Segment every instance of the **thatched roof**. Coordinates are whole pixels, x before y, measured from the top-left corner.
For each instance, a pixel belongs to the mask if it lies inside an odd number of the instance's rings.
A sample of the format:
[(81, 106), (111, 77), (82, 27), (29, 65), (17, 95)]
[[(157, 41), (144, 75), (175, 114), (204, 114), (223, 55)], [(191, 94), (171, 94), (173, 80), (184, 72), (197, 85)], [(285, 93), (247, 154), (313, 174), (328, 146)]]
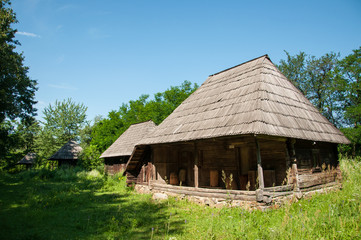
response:
[(156, 126), (154, 122), (150, 120), (150, 121), (145, 122), (131, 125), (105, 152), (99, 157), (101, 158), (114, 157), (131, 155), (134, 148), (136, 144), (151, 132), (155, 129)]
[(255, 134), (286, 137), (300, 139), (337, 143), (349, 143), (348, 139), (315, 108), (310, 102), (276, 67), (271, 61), (267, 55), (260, 57), (212, 75), (170, 115), (162, 122), (150, 136), (139, 143), (140, 145), (177, 142), (228, 136), (234, 136), (248, 134)]
[(54, 154), (48, 159), (51, 160), (77, 160), (80, 153), (83, 150), (77, 142), (73, 140), (70, 140), (63, 146)]
[(31, 165), (35, 163), (37, 157), (36, 153), (30, 153), (32, 152), (28, 153), (18, 162), (16, 163), (18, 164), (22, 164)]

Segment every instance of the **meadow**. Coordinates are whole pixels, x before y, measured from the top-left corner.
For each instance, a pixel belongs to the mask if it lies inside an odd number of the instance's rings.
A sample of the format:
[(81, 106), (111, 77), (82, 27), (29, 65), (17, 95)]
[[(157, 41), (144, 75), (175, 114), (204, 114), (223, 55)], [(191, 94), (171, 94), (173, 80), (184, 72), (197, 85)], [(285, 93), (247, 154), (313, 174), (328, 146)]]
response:
[(343, 172), (343, 188), (324, 194), (318, 194), (296, 201), (285, 202), (280, 208), (271, 208), (263, 211), (259, 210), (248, 211), (241, 207), (233, 208), (215, 208), (199, 205), (172, 197), (167, 200), (159, 202), (152, 200), (151, 195), (143, 194), (138, 194), (131, 188), (125, 186), (125, 178), (119, 175), (109, 176), (95, 170), (88, 172), (78, 168), (51, 170), (42, 169), (26, 171), (12, 175), (4, 173), (0, 173), (0, 239), (165, 239), (349, 239), (361, 239), (361, 161), (345, 159), (340, 160), (341, 168)]

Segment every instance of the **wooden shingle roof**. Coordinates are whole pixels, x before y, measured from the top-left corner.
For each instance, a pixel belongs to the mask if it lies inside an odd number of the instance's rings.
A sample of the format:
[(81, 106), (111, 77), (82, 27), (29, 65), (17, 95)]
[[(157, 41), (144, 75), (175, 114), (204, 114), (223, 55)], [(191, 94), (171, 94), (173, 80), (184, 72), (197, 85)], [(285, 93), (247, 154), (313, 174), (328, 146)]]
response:
[(315, 108), (310, 102), (276, 67), (266, 54), (265, 55), (255, 59), (212, 75), (191, 95), (162, 122), (151, 135), (138, 144), (141, 145), (178, 142), (227, 136), (232, 136), (248, 134), (257, 134), (336, 143), (349, 143), (348, 139)]
[(51, 160), (77, 160), (80, 153), (83, 149), (82, 148), (76, 141), (72, 140), (70, 140), (63, 146), (54, 154), (48, 159)]
[(154, 122), (150, 120), (150, 121), (140, 123), (131, 125), (105, 152), (104, 151), (100, 157), (101, 158), (114, 157), (131, 155), (135, 145), (151, 132), (155, 129), (156, 126)]
[(36, 153), (30, 153), (32, 152), (28, 153), (18, 162), (16, 163), (19, 164), (31, 165), (35, 163), (37, 157)]

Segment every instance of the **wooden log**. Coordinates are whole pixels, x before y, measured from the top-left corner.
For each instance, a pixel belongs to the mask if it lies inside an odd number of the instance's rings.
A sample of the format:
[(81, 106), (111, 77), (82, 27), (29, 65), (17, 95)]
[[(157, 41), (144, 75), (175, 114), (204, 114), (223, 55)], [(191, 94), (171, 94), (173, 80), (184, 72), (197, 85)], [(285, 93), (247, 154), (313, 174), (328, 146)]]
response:
[(312, 181), (317, 180), (321, 178), (327, 178), (331, 177), (335, 179), (336, 179), (337, 175), (337, 172), (322, 172), (320, 173), (313, 173), (301, 175), (299, 177), (300, 182), (305, 181)]
[(305, 188), (318, 185), (329, 183), (331, 182), (335, 182), (335, 178), (333, 177), (329, 177), (327, 178), (323, 178), (315, 179), (311, 181), (307, 181), (303, 182), (300, 183), (300, 188)]
[(258, 202), (262, 202), (263, 200), (264, 179), (263, 174), (263, 170), (261, 162), (261, 156), (259, 143), (257, 138), (254, 139), (256, 139), (256, 143), (257, 161), (257, 166), (258, 180), (259, 186), (257, 190), (256, 191), (256, 198)]
[(195, 163), (194, 168), (194, 187), (197, 188), (198, 188), (199, 184), (198, 168), (198, 167)]
[(278, 192), (265, 192), (264, 190), (263, 194), (264, 196), (273, 197), (277, 197), (291, 195), (295, 192), (294, 191), (290, 191)]
[(165, 187), (153, 186), (153, 190), (158, 190), (162, 191), (188, 195), (195, 196), (213, 198), (226, 199), (230, 198), (234, 200), (252, 201), (256, 201), (256, 196), (246, 195), (240, 194), (220, 193), (213, 193), (198, 191), (201, 188), (191, 190), (170, 188)]
[(155, 165), (151, 165), (153, 166), (152, 169), (152, 180), (157, 180), (157, 176), (156, 167)]
[(194, 187), (197, 188), (198, 188), (199, 184), (198, 165), (198, 156), (197, 143), (195, 143), (194, 146)]
[(263, 170), (261, 160), (261, 155), (260, 150), (259, 143), (256, 137), (256, 143), (257, 159), (257, 171), (258, 177), (259, 189), (264, 189), (264, 183)]
[(289, 145), (291, 152), (290, 151), (291, 155), (290, 158), (292, 166), (291, 167), (291, 171), (293, 180), (292, 182), (294, 186), (294, 194), (297, 198), (301, 198), (302, 196), (302, 194), (300, 190), (299, 179), (298, 171), (297, 166), (297, 162), (296, 153), (294, 145), (296, 141), (295, 139), (291, 139), (289, 142)]
[(196, 189), (193, 187), (181, 186), (177, 186), (165, 184), (153, 183), (152, 185), (155, 187), (161, 187), (165, 189), (172, 189), (185, 190), (202, 192), (211, 193), (219, 193), (228, 194), (226, 193), (234, 194), (238, 194), (255, 196), (255, 191), (251, 191), (233, 190), (220, 189), (208, 188), (200, 188)]
[(150, 185), (150, 184), (152, 173), (152, 166), (153, 166), (151, 162), (148, 162), (146, 173), (146, 181), (148, 185), (149, 187)]
[(314, 186), (306, 188), (304, 188), (303, 187), (302, 192), (308, 192), (321, 189), (333, 187), (337, 187), (341, 188), (343, 184), (335, 182), (330, 182), (332, 183), (328, 183)]
[(290, 191), (292, 190), (293, 192), (293, 185), (289, 184), (289, 185), (278, 186), (272, 187), (268, 187), (264, 189), (267, 192), (279, 192)]

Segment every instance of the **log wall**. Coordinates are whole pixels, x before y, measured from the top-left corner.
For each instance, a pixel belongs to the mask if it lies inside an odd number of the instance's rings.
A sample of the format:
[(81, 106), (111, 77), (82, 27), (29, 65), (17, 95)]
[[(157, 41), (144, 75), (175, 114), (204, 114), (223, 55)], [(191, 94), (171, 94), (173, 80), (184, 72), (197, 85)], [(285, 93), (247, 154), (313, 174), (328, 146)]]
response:
[(122, 156), (118, 157), (106, 158), (104, 160), (104, 169), (108, 174), (113, 175), (119, 172), (124, 172), (125, 170), (126, 164), (129, 159), (130, 156)]
[[(256, 172), (257, 168), (255, 138), (252, 136), (234, 138), (205, 140), (180, 144), (167, 144), (152, 146), (152, 160), (157, 170), (157, 176), (161, 179), (169, 183), (172, 174), (172, 180), (175, 174), (179, 176), (181, 170), (186, 171), (186, 181), (181, 184), (185, 186), (194, 186), (194, 159), (197, 154), (198, 165), (198, 178), (200, 187), (210, 187), (211, 183), (211, 171), (212, 173), (212, 188), (226, 188), (226, 184), (229, 189), (254, 190), (257, 186), (257, 176)], [(281, 185), (285, 178), (287, 169), (287, 156), (286, 139), (277, 140), (271, 139), (260, 139), (260, 143), (262, 163), (264, 171), (265, 186), (270, 187), (276, 185)], [(224, 172), (227, 178), (224, 182), (222, 179), (222, 172)], [(234, 181), (229, 182), (231, 173)], [(215, 176), (218, 176), (215, 180)]]
[[(179, 185), (193, 187), (195, 183), (194, 178), (194, 169), (195, 159), (197, 159), (198, 179), (198, 183), (200, 188), (215, 188), (241, 190), (253, 190), (257, 189), (257, 166), (255, 136), (243, 136), (245, 137), (211, 139), (179, 144), (167, 144), (152, 146), (152, 161), (155, 167), (157, 174), (157, 180), (164, 181), (169, 183), (172, 176), (172, 183)], [(337, 177), (335, 174), (326, 176), (325, 173), (316, 176), (315, 174), (336, 168), (338, 163), (337, 158), (336, 144), (324, 143), (314, 143), (310, 141), (297, 140), (295, 145), (297, 162), (299, 175), (299, 181), (302, 188), (319, 184), (318, 182), (323, 184), (334, 181)], [(287, 172), (290, 167), (290, 158), (287, 139), (279, 137), (257, 136), (259, 144), (264, 178), (264, 184), (266, 188), (293, 183), (287, 177)], [(180, 170), (186, 173), (185, 181), (180, 182), (179, 178)], [(226, 174), (227, 178), (224, 182), (222, 179), (222, 171)], [(233, 177), (233, 182), (228, 181), (231, 173)], [(322, 163), (330, 168), (322, 169)]]

